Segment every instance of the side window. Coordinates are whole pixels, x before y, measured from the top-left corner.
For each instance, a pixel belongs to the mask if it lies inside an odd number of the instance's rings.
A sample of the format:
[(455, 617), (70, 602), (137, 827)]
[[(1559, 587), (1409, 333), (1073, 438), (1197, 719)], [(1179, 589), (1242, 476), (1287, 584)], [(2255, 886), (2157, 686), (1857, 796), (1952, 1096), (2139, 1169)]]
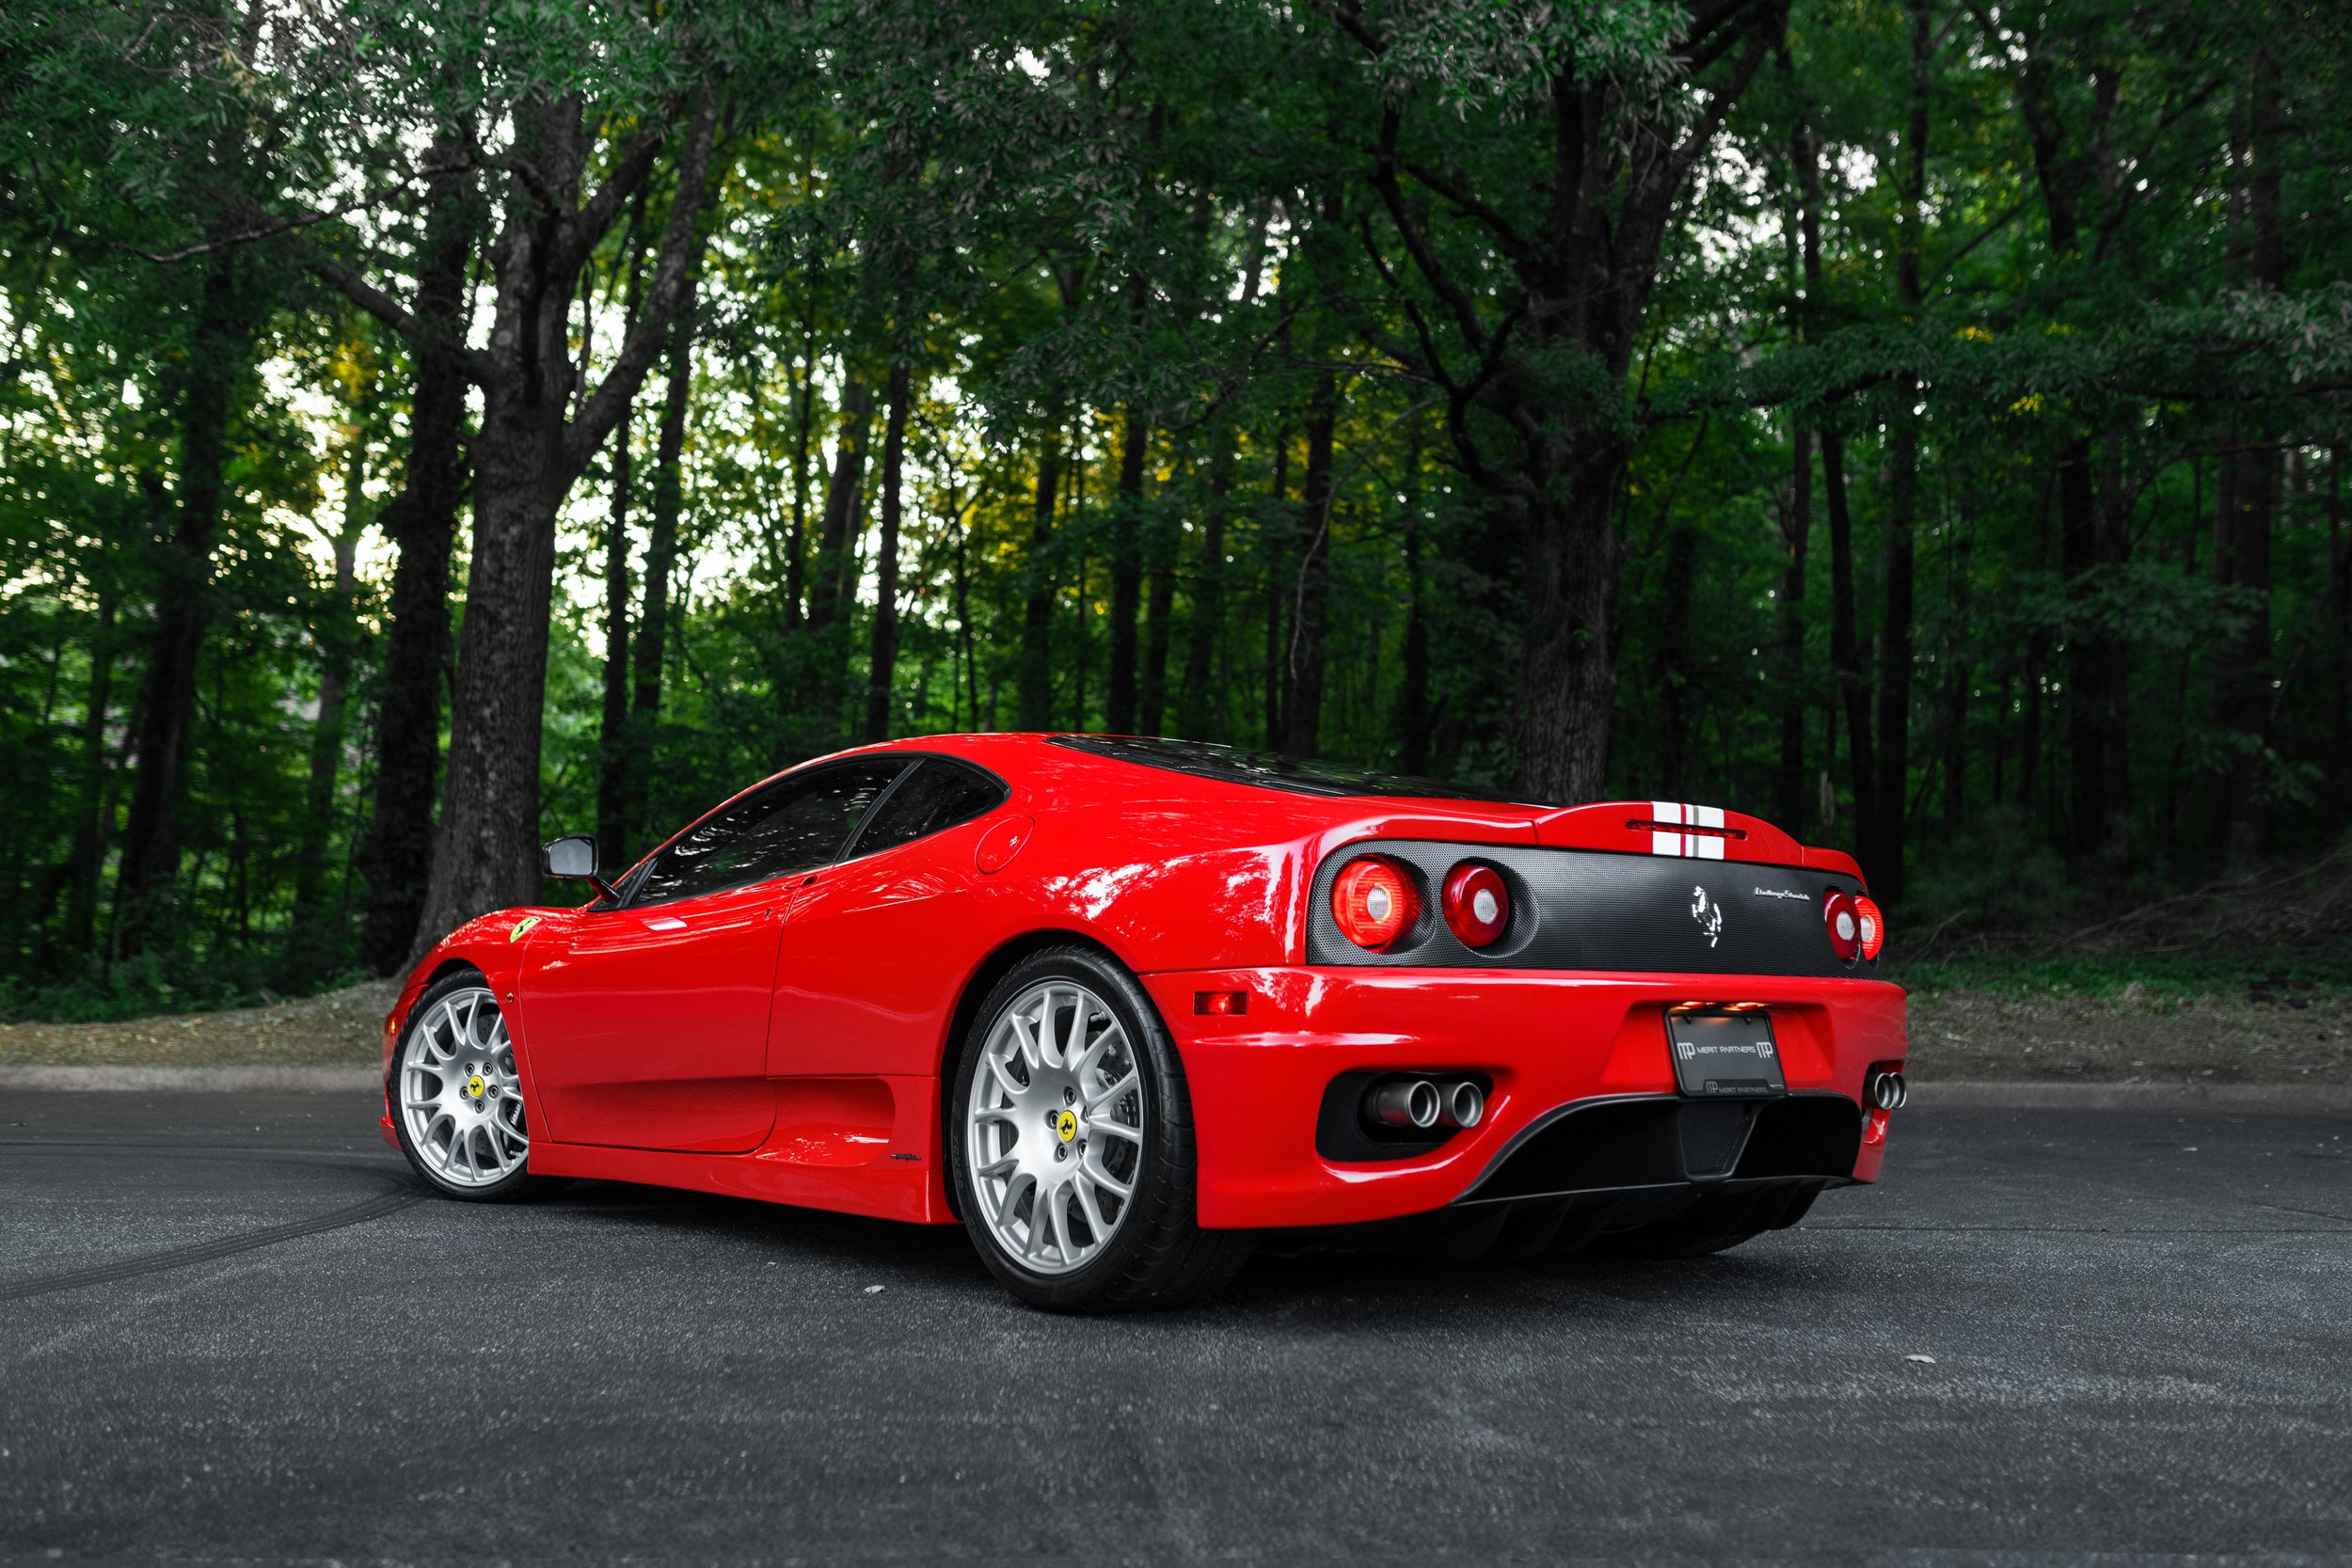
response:
[(893, 847), (974, 818), (994, 808), (1006, 799), (1006, 789), (993, 779), (963, 767), (933, 758), (919, 763), (916, 772), (898, 787), (864, 829), (854, 848), (860, 856)]
[(702, 819), (660, 850), (628, 900), (632, 906), (701, 895), (822, 866), (835, 859), (871, 803), (907, 766), (903, 757), (878, 757), (850, 761), (791, 775)]

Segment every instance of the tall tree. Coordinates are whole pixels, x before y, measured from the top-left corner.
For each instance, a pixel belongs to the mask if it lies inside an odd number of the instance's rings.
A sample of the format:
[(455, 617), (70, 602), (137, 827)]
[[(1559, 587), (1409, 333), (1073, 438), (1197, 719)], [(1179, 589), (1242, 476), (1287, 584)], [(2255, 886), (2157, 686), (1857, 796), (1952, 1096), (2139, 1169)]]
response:
[[(610, 462), (611, 491), (604, 544), (603, 595), (603, 646), (596, 803), (596, 832), (600, 863), (608, 868), (628, 864), (628, 848), (633, 841), (628, 817), (638, 759), (632, 755), (629, 728), (630, 572), (629, 512), (633, 499), (634, 459), (632, 449), (633, 398), (612, 428)], [(635, 325), (645, 250), (644, 193), (642, 188), (623, 244), (624, 262), (623, 336)]]
[(1326, 654), (1326, 626), (1330, 591), (1332, 534), (1335, 504), (1334, 473), (1336, 432), (1341, 402), (1335, 373), (1327, 370), (1317, 375), (1306, 412), (1307, 456), (1298, 516), (1299, 560), (1295, 580), (1289, 586), (1291, 601), (1283, 671), (1281, 746), (1295, 755), (1318, 755), (1323, 715)]
[(651, 777), (661, 721), (666, 658), (674, 636), (671, 588), (676, 562), (684, 488), (683, 455), (693, 368), (694, 313), (690, 305), (673, 320), (667, 352), (665, 388), (657, 435), (642, 605), (632, 649), (633, 698), (627, 732), (629, 765), (622, 815), (633, 836), (659, 832), (658, 825), (645, 821), (646, 784)]
[(1141, 410), (1131, 405), (1122, 417), (1120, 473), (1112, 511), (1111, 582), (1106, 728), (1115, 735), (1137, 732), (1137, 624), (1142, 577), (1143, 489), (1151, 429)]
[[(536, 888), (539, 769), (556, 510), (626, 409), (693, 290), (692, 264), (722, 106), (716, 82), (691, 87), (675, 120), (660, 116), (619, 147), (604, 182), (583, 197), (593, 144), (585, 99), (533, 89), (512, 104), (514, 134), (502, 218), (487, 256), (496, 285), (488, 345), (468, 350), (463, 362), (485, 396), (482, 426), (472, 444), (474, 534), (442, 810), (425, 904), (412, 946), (420, 951), (468, 917), (529, 899)], [(575, 285), (590, 256), (671, 141), (677, 144), (673, 208), (642, 315), (599, 386), (570, 413), (580, 369), (569, 356), (567, 321)], [(426, 336), (414, 316), (348, 266), (322, 261), (320, 274), (410, 339)]]
[(369, 886), (360, 939), (361, 960), (373, 973), (388, 974), (404, 962), (416, 938), (431, 868), (435, 802), (438, 792), (443, 691), (450, 660), (449, 583), (458, 521), (469, 469), (464, 441), (469, 385), (464, 337), (469, 324), (468, 277), (485, 220), (475, 177), (464, 161), (465, 137), (449, 133), (433, 144), (408, 337), (413, 371), (408, 405), (408, 438), (402, 486), (378, 514), (378, 526), (397, 549), (375, 721), (375, 775), (370, 825), (357, 859)]
[(1329, 13), (1370, 59), (1385, 90), (1365, 150), (1390, 237), (1366, 236), (1410, 329), (1380, 337), (1387, 350), (1444, 397), (1454, 461), (1524, 529), (1527, 593), (1515, 733), (1518, 785), (1535, 799), (1587, 800), (1603, 793), (1616, 681), (1611, 617), (1618, 565), (1614, 514), (1632, 437), (1627, 382), (1669, 227), (1685, 185), (1780, 33), (1780, 7), (1766, 0), (1648, 5), (1630, 12), (1454, 7), (1430, 0), (1374, 13), (1349, 4)]
[[(342, 525), (327, 538), (331, 562), (329, 585), (317, 612), (315, 638), (319, 654), (318, 709), (312, 731), (303, 837), (299, 845), (294, 921), (298, 941), (328, 939), (326, 911), (327, 860), (335, 827), (335, 795), (346, 741), (345, 709), (358, 634), (357, 620), (357, 550), (369, 520), (364, 493), (368, 452), (365, 423), (354, 420), (346, 451)], [(373, 398), (373, 375), (358, 390), (362, 398)]]
[(899, 562), (905, 441), (913, 374), (903, 351), (894, 358), (889, 372), (881, 506), (881, 534), (877, 548), (877, 598), (869, 655), (869, 676), (863, 736), (871, 742), (889, 738), (898, 639)]
[[(138, 711), (135, 780), (117, 889), (117, 946), (134, 950), (171, 932), (180, 855), (179, 815), (195, 707), (199, 658), (211, 613), (212, 550), (228, 501), (225, 477), (231, 420), (250, 373), (258, 319), (267, 307), (270, 290), (260, 261), (232, 244), (242, 228), (240, 183), (248, 177), (249, 119), (233, 112), (220, 122), (216, 135), (194, 147), (211, 207), (187, 313), (186, 343), (170, 388), (177, 429), (177, 502), (169, 536), (157, 548), (155, 614)], [(209, 75), (230, 77), (254, 66), (264, 17), (263, 7), (248, 3), (224, 56), (193, 68)]]
[[(1915, 542), (1919, 494), (1920, 430), (1916, 410), (1917, 378), (1907, 374), (1897, 376), (1895, 405), (1889, 419), (1889, 485), (1885, 545), (1884, 600), (1880, 652), (1872, 839), (1863, 844), (1863, 865), (1874, 890), (1891, 905), (1902, 899), (1911, 757), (1910, 746)], [(1899, 192), (1897, 292), (1905, 320), (1917, 321), (1925, 307), (1922, 255), (1932, 41), (1928, 0), (1907, 0), (1912, 45), (1908, 121), (1903, 134)]]

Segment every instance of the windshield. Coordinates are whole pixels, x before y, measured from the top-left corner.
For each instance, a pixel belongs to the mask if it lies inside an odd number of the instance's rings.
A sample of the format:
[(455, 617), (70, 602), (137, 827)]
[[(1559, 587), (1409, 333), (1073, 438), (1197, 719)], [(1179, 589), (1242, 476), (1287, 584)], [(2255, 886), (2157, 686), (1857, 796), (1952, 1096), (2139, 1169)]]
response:
[(1053, 744), (1114, 759), (1211, 779), (1326, 797), (1367, 796), (1445, 799), (1533, 805), (1504, 793), (1485, 787), (1367, 770), (1320, 760), (1303, 759), (1267, 751), (1249, 751), (1213, 743), (1156, 737), (1063, 735), (1049, 737)]

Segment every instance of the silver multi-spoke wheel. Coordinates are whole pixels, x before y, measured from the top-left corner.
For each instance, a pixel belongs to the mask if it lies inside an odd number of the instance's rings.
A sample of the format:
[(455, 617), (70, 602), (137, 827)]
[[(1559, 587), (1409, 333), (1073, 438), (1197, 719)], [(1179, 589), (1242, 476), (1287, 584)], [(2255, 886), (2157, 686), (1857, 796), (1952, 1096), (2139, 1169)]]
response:
[(486, 987), (474, 986), (447, 990), (431, 1000), (403, 1043), (395, 1091), (409, 1146), (432, 1176), (450, 1186), (470, 1189), (489, 1186), (513, 1175), (526, 1161), (529, 1138), (511, 1041), (495, 995)]
[(1117, 1232), (1133, 1199), (1143, 1150), (1146, 1087), (1135, 1043), (1104, 1000), (1082, 985), (1057, 978), (1025, 989), (996, 1015), (973, 1075), (965, 1110), (966, 1150), (987, 1228), (1008, 1256), (1036, 1274), (1065, 1275), (1095, 1259)]

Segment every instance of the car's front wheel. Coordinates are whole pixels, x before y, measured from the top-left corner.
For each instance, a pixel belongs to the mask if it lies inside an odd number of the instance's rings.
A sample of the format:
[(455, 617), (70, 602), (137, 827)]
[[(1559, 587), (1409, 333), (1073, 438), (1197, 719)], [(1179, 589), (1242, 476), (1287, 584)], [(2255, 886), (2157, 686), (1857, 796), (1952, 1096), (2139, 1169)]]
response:
[(1107, 1311), (1175, 1305), (1223, 1284), (1248, 1256), (1247, 1237), (1200, 1228), (1195, 1201), (1197, 1172), (1189, 1104), (1179, 1057), (1141, 988), (1117, 964), (1089, 948), (1049, 948), (1019, 963), (992, 989), (966, 1037), (952, 1094), (951, 1158), (959, 1207), (986, 1264), (1011, 1291), (1030, 1305), (1064, 1311)]
[(411, 1010), (398, 1046), (389, 1088), (395, 1127), (403, 1152), (426, 1181), (446, 1196), (474, 1201), (498, 1201), (523, 1196), (530, 1187), (528, 1122), (507, 1024), (495, 993), (478, 974), (461, 971), (430, 986)]

